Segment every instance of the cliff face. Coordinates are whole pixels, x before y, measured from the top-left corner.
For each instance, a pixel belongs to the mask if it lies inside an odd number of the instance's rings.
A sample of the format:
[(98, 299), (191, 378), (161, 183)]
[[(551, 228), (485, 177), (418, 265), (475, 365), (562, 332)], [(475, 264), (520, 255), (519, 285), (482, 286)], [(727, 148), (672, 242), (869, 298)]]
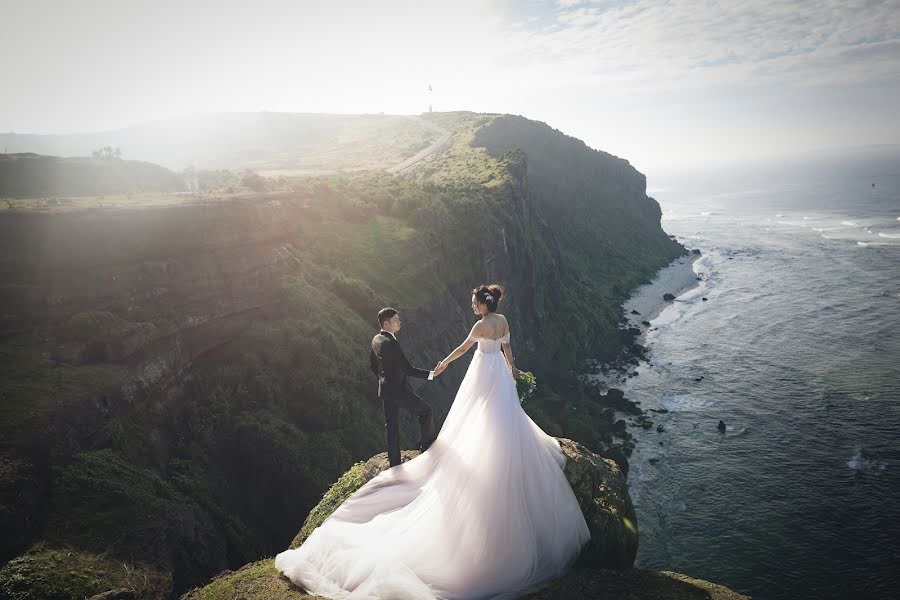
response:
[[(180, 592), (218, 572), (286, 547), (293, 533), (287, 524), (300, 522), (347, 466), (383, 448), (383, 425), (366, 359), (378, 308), (393, 304), (404, 314), (403, 345), (414, 363), (429, 367), (455, 347), (471, 328), (470, 289), (483, 282), (501, 281), (509, 292), (502, 311), (510, 318), (518, 366), (537, 372), (540, 393), (526, 408), (545, 430), (595, 444), (600, 411), (593, 403), (578, 404), (577, 422), (570, 407), (581, 401), (564, 377), (585, 356), (615, 355), (628, 340), (618, 306), (628, 289), (684, 250), (661, 232), (656, 204), (643, 193), (642, 176), (616, 158), (592, 153), (586, 163), (614, 184), (583, 188), (577, 172), (553, 189), (559, 162), (585, 148), (510, 150), (498, 142), (512, 133), (495, 130), (481, 144), (467, 117), (459, 117), (452, 144), (418, 173), (405, 179), (370, 176), (298, 186), (296, 190), (177, 205), (48, 212), (7, 210), (0, 213), (0, 360), (5, 374), (0, 402), (0, 506), (4, 533), (0, 558), (11, 561), (0, 572), (0, 590), (10, 597), (28, 597), (22, 586), (60, 597), (82, 597), (146, 575), (148, 597)], [(465, 358), (421, 392), (442, 422), (469, 359)], [(567, 193), (594, 188), (567, 220), (557, 214)], [(539, 124), (510, 143), (525, 146), (534, 137), (558, 135)], [(85, 575), (80, 585), (71, 577), (37, 583), (32, 576), (67, 571)], [(602, 220), (617, 219), (618, 226), (592, 230)], [(463, 163), (474, 181), (452, 171)], [(499, 120), (479, 117), (482, 128)], [(579, 213), (586, 225), (572, 229)]]

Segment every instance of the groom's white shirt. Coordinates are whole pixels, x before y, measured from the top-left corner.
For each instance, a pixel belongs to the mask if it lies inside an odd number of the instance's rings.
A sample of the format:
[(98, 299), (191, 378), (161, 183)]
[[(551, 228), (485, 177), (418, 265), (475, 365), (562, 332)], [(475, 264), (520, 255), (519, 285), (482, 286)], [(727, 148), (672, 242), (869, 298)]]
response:
[[(389, 335), (391, 337), (396, 341), (396, 336), (392, 333), (388, 331), (382, 329), (381, 332), (382, 333)], [(428, 379), (429, 381), (433, 380), (434, 376), (434, 372), (432, 369), (429, 373)]]

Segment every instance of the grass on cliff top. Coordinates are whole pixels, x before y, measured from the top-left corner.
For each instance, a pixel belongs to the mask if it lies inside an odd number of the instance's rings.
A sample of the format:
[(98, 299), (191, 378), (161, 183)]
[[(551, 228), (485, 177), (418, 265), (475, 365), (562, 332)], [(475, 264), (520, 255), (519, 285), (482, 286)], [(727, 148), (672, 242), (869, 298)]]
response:
[(421, 124), (416, 117), (388, 115), (348, 115), (330, 135), (312, 143), (301, 145), (295, 140), (294, 147), (262, 150), (253, 148), (254, 158), (240, 162), (240, 168), (250, 168), (267, 177), (286, 176), (290, 177), (316, 175), (326, 173), (383, 170), (400, 163), (432, 144), (438, 137), (438, 133)]
[(410, 173), (409, 177), (439, 185), (457, 185), (461, 183), (472, 183), (490, 188), (499, 186), (507, 180), (508, 173), (501, 161), (491, 157), (485, 149), (471, 145), (477, 136), (478, 129), (489, 124), (499, 115), (472, 113), (435, 113), (426, 118), (450, 130), (453, 134), (449, 144), (425, 159)]

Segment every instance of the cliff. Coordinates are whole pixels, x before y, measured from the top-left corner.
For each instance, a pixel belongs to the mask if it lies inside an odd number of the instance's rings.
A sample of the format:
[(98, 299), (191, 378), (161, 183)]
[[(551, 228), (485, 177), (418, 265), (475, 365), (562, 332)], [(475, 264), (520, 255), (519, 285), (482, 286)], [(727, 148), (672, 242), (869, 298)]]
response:
[[(101, 208), (0, 210), (0, 471), (0, 561), (0, 596), (79, 598), (117, 587), (130, 587), (146, 597), (174, 596), (225, 569), (238, 567), (287, 546), (293, 534), (284, 524), (302, 521), (341, 472), (382, 448), (382, 425), (366, 360), (377, 308), (393, 304), (404, 314), (403, 344), (412, 361), (431, 366), (464, 338), (471, 325), (470, 289), (484, 281), (500, 281), (509, 291), (501, 311), (510, 318), (518, 365), (535, 372), (541, 385), (525, 408), (548, 433), (571, 437), (598, 451), (608, 412), (578, 386), (571, 375), (586, 357), (615, 357), (632, 344), (618, 307), (631, 288), (684, 251), (659, 228), (659, 208), (642, 187), (642, 176), (622, 160), (576, 144), (551, 128), (515, 117), (458, 113), (432, 116), (453, 133), (451, 143), (403, 178), (375, 172), (291, 181), (279, 191), (211, 196)], [(468, 363), (465, 358), (422, 392), (441, 422)], [(546, 136), (549, 150), (518, 148)], [(557, 216), (570, 194), (578, 208)], [(598, 173), (590, 186), (579, 182), (587, 170)], [(566, 163), (580, 166), (554, 183)]]

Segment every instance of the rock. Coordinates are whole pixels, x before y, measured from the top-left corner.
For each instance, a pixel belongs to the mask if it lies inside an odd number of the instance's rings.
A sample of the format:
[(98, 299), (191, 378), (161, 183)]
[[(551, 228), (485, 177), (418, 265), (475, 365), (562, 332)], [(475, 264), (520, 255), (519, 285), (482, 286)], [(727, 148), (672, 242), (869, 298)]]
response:
[(706, 297), (704, 297), (703, 296), (702, 301), (706, 301), (709, 299)]
[(720, 420), (718, 425), (717, 427), (720, 432), (725, 432), (726, 430), (726, 425), (723, 420)]
[[(627, 490), (626, 477), (614, 460), (597, 455), (576, 442), (563, 438), (557, 438), (566, 457), (565, 473), (583, 512), (591, 534), (591, 540), (583, 549), (577, 564), (582, 567), (627, 569), (632, 567), (637, 550), (638, 540), (636, 514)], [(296, 548), (349, 496), (377, 474), (388, 467), (387, 454), (383, 452), (364, 463), (357, 463), (340, 478), (324, 496), (321, 502), (312, 510), (289, 547)], [(417, 451), (403, 451), (402, 456), (407, 459), (418, 455)]]
[(696, 378), (693, 380), (697, 382), (704, 380), (704, 376), (701, 376)]
[(666, 293), (663, 297), (664, 301), (669, 302), (673, 301), (675, 300), (675, 296), (670, 293)]
[(648, 409), (652, 412), (663, 414), (665, 414), (669, 412), (668, 410), (663, 408), (664, 409)]
[[(636, 569), (617, 570), (611, 569), (583, 568), (573, 570), (538, 590), (519, 597), (519, 600), (591, 600), (605, 598), (637, 600), (751, 600), (748, 596), (738, 594), (723, 586), (674, 572)], [(320, 598), (306, 594), (275, 569), (274, 558), (268, 558), (246, 565), (237, 571), (216, 579), (214, 584), (194, 589), (182, 596), (180, 600), (202, 600), (239, 598), (243, 600), (264, 600), (277, 598), (287, 600), (316, 600)]]
[[(610, 459), (614, 461), (623, 473), (623, 475), (627, 477), (630, 465), (627, 457), (622, 447), (616, 446), (611, 446), (597, 453), (602, 457)], [(622, 422), (624, 426), (624, 421), (622, 421)]]
[(741, 595), (725, 587), (704, 580), (696, 579), (675, 572), (633, 569), (624, 571), (619, 571), (604, 569), (586, 569), (572, 572), (555, 581), (538, 591), (522, 596), (518, 600), (555, 600), (559, 599), (574, 600), (603, 599), (653, 600), (750, 600), (749, 597)]
[(645, 320), (641, 322), (641, 324), (647, 327), (650, 327), (651, 323), (648, 321)]
[(606, 396), (608, 400), (612, 401), (624, 399), (624, 391), (620, 389), (616, 388), (610, 388), (607, 392)]
[(632, 310), (631, 313), (631, 314), (636, 315), (640, 315), (641, 313), (636, 310)]
[(693, 249), (692, 252), (695, 255), (700, 255), (701, 253), (702, 252), (698, 249)]
[(661, 424), (657, 426), (657, 432), (660, 433), (664, 432), (664, 426)]

